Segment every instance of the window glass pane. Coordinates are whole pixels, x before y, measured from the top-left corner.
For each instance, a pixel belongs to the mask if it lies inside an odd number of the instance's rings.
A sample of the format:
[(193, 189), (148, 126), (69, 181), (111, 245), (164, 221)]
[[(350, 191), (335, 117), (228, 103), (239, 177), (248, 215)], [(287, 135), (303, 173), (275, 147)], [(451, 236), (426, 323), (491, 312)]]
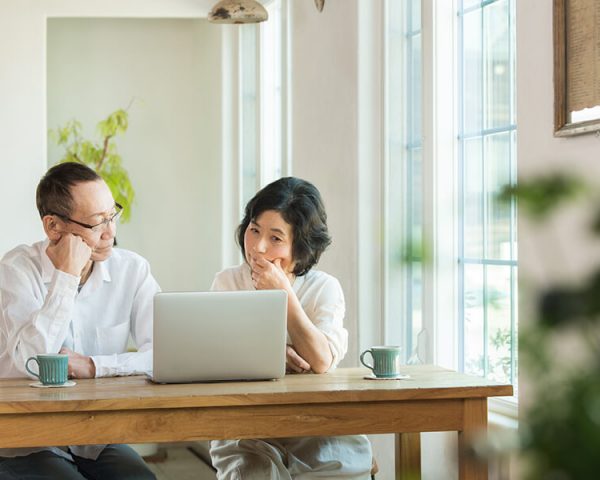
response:
[(417, 337), (423, 326), (422, 319), (422, 300), (423, 296), (422, 287), (422, 264), (419, 262), (412, 262), (410, 265), (410, 278), (409, 278), (411, 293), (411, 310), (409, 313), (412, 320), (407, 333), (407, 346), (409, 357), (412, 351), (413, 352), (417, 345)]
[(405, 313), (407, 317), (405, 339), (407, 359), (412, 355), (417, 345), (416, 338), (422, 327), (422, 301), (423, 297), (422, 286), (422, 197), (423, 193), (422, 162), (422, 68), (420, 0), (411, 0), (408, 5), (406, 32), (406, 46), (407, 58), (405, 70), (406, 85), (405, 94), (406, 103), (405, 116), (406, 120), (404, 161), (406, 173), (404, 185), (405, 195), (404, 209), (405, 227), (403, 234), (408, 250), (405, 268), (407, 308)]
[(510, 57), (509, 4), (508, 0), (497, 0), (496, 2), (486, 6), (483, 10), (484, 51), (485, 65), (485, 98), (486, 128), (490, 129), (507, 125), (511, 122), (511, 72)]
[(464, 196), (463, 200), (464, 210), (464, 233), (463, 231), (464, 253), (465, 257), (470, 258), (481, 258), (483, 255), (483, 190), (482, 179), (483, 171), (482, 142), (481, 138), (477, 137), (469, 139), (464, 142), (464, 172), (463, 182)]
[(407, 314), (410, 320), (407, 324), (406, 340), (407, 355), (411, 353), (416, 347), (416, 338), (422, 327), (422, 300), (423, 296), (422, 285), (423, 254), (422, 249), (423, 236), (422, 207), (422, 147), (409, 148), (407, 150), (407, 162), (409, 166), (407, 177), (410, 184), (406, 186), (407, 198), (405, 203), (407, 210), (406, 214), (407, 222), (406, 234), (408, 251), (406, 268), (407, 272), (407, 283), (409, 300)]
[(257, 57), (256, 53), (257, 33), (257, 25), (241, 25), (240, 35), (241, 83), (240, 87), (241, 103), (241, 130), (240, 134), (241, 142), (242, 172), (242, 205), (245, 205), (256, 192), (258, 186), (257, 169), (257, 125)]
[(422, 134), (422, 93), (421, 70), (421, 34), (416, 34), (410, 38), (410, 65), (407, 73), (408, 77), (408, 95), (410, 114), (408, 121), (409, 143), (420, 143)]
[(512, 355), (511, 343), (512, 339), (511, 328), (511, 271), (513, 267), (509, 266), (486, 266), (486, 314), (488, 325), (488, 377), (499, 382), (507, 383), (511, 381), (511, 365)]
[(283, 120), (282, 113), (282, 9), (281, 0), (275, 0), (267, 6), (269, 17), (269, 21), (260, 24), (261, 50), (260, 54), (261, 62), (261, 93), (260, 97), (261, 105), (260, 109), (261, 125), (260, 131), (261, 139), (261, 176), (260, 183), (261, 187), (281, 177), (283, 160), (282, 139), (283, 135), (282, 124)]
[(482, 0), (462, 0), (462, 5), (463, 9), (467, 9), (474, 6), (479, 5), (480, 5)]
[(485, 138), (486, 178), (486, 204), (487, 216), (486, 229), (486, 258), (511, 260), (511, 205), (499, 199), (499, 195), (504, 187), (511, 183), (511, 164), (510, 160), (511, 150), (511, 131), (497, 134), (490, 135)]
[[(516, 39), (515, 4), (516, 0), (511, 0), (509, 3), (509, 26), (510, 60), (509, 64), (510, 70), (510, 77), (509, 81), (511, 94), (510, 102), (511, 108), (510, 124), (516, 124), (516, 49)], [(516, 159), (516, 156), (512, 157)]]
[(462, 174), (459, 199), (463, 208), (462, 223), (462, 256), (459, 260), (459, 276), (462, 292), (462, 352), (461, 366), (466, 372), (488, 376), (502, 382), (515, 381), (517, 360), (517, 336), (516, 280), (517, 270), (516, 225), (516, 205), (499, 201), (498, 195), (507, 184), (516, 184), (516, 129), (513, 123), (515, 106), (514, 65), (515, 52), (514, 15), (514, 0), (494, 0), (489, 2), (462, 2), (466, 10), (459, 11), (459, 25), (462, 32), (462, 50), (459, 55), (461, 113), (463, 121), (459, 133), (459, 161)]
[(462, 70), (463, 78), (463, 88), (462, 90), (464, 114), (464, 133), (468, 134), (481, 131), (483, 127), (483, 113), (482, 90), (483, 86), (482, 71), (482, 22), (481, 10), (478, 9), (467, 13), (463, 16), (463, 66)]
[(388, 221), (385, 233), (386, 243), (387, 268), (385, 281), (386, 285), (385, 305), (387, 338), (391, 342), (406, 346), (403, 340), (406, 327), (407, 317), (405, 310), (407, 299), (403, 294), (406, 290), (406, 271), (405, 266), (403, 208), (405, 201), (405, 192), (403, 186), (405, 179), (405, 168), (403, 161), (405, 150), (405, 133), (404, 129), (406, 104), (403, 92), (405, 85), (405, 29), (406, 23), (404, 15), (407, 2), (386, 1), (386, 8), (386, 143), (388, 152), (386, 209)]
[[(512, 259), (516, 261), (518, 257), (518, 243), (517, 241), (518, 237), (517, 233), (518, 225), (516, 202), (511, 202), (511, 218), (512, 236), (511, 240), (513, 243), (513, 257)], [(514, 186), (517, 182), (516, 152), (517, 140), (517, 133), (515, 129), (511, 133), (511, 140), (510, 147), (512, 163), (511, 164), (511, 179), (510, 184)]]
[(421, 24), (420, 0), (401, 1), (391, 0), (386, 2), (386, 137), (388, 160), (386, 171), (387, 192), (386, 199), (386, 253), (387, 257), (386, 286), (386, 340), (403, 345), (406, 360), (413, 356), (416, 345), (416, 338), (422, 327), (422, 242), (422, 138)]
[[(410, 0), (406, 3), (410, 3), (410, 24), (411, 30), (420, 30), (421, 26), (421, 0)], [(397, 1), (393, 0), (391, 1)]]
[(410, 223), (407, 228), (412, 249), (411, 256), (412, 260), (422, 258), (422, 243), (423, 239), (422, 232), (423, 227), (422, 216), (422, 186), (423, 182), (422, 173), (422, 149), (419, 147), (408, 149), (408, 160), (410, 163), (410, 187), (406, 189), (409, 192), (408, 205), (410, 209), (408, 216)]
[(519, 352), (518, 343), (518, 287), (517, 289), (518, 281), (518, 268), (513, 266), (512, 269), (512, 283), (511, 306), (512, 311), (511, 326), (511, 331), (512, 335), (511, 342), (511, 376), (510, 380), (514, 387), (514, 396), (518, 397), (518, 350)]
[(485, 371), (484, 359), (485, 355), (485, 343), (484, 290), (483, 292), (484, 269), (482, 265), (472, 264), (468, 264), (464, 266), (464, 328), (463, 333), (464, 337), (463, 341), (464, 347), (464, 369), (466, 373), (480, 375), (484, 375)]

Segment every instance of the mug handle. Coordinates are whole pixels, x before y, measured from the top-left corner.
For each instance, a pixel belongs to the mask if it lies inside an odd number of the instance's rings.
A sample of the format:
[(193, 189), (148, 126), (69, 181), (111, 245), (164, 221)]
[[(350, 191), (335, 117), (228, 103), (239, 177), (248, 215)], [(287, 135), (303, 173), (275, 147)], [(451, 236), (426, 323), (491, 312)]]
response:
[(31, 357), (27, 359), (25, 366), (27, 371), (32, 375), (36, 377), (41, 381), (40, 376), (31, 370), (28, 365), (31, 360), (34, 360), (38, 365), (38, 370), (39, 368), (39, 363), (36, 357)]
[(360, 356), (360, 362), (366, 367), (374, 371), (374, 366), (367, 364), (364, 360), (364, 356), (368, 353), (370, 353), (372, 358), (373, 358), (373, 355), (371, 350), (370, 349), (366, 349)]

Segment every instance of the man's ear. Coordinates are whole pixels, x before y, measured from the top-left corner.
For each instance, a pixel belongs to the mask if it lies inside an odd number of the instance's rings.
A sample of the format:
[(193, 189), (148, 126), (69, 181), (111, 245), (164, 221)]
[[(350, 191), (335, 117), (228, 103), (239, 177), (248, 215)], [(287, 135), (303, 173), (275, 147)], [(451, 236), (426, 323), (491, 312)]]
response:
[(43, 227), (45, 232), (47, 236), (51, 242), (55, 242), (59, 241), (62, 235), (62, 226), (58, 222), (62, 222), (53, 215), (45, 215), (42, 219)]

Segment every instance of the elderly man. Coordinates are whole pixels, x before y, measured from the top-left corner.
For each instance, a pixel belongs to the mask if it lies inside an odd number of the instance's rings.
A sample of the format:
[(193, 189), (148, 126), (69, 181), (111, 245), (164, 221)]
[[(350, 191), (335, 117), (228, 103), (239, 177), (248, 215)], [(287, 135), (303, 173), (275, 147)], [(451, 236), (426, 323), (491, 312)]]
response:
[[(51, 168), (41, 180), (37, 188), (36, 201), (47, 239), (29, 246), (22, 245), (7, 253), (0, 262), (0, 378), (26, 376), (25, 363), (28, 357), (42, 353), (63, 353), (68, 355), (68, 374), (74, 379), (136, 374), (152, 370), (152, 307), (154, 294), (159, 291), (159, 286), (151, 274), (148, 262), (133, 252), (113, 248), (117, 221), (123, 209), (115, 202), (107, 185), (94, 171), (79, 163), (64, 163)], [(122, 445), (95, 445), (26, 449), (0, 449), (0, 479), (41, 479), (145, 479), (154, 477), (141, 458), (129, 447)], [(126, 352), (130, 334), (136, 344), (137, 352)]]

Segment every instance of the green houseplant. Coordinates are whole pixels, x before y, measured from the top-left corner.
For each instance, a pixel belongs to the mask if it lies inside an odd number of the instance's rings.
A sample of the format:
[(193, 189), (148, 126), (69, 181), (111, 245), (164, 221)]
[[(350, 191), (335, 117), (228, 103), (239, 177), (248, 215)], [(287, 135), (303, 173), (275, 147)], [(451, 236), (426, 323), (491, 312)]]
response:
[[(594, 265), (589, 274), (572, 284), (562, 281), (543, 287), (535, 299), (533, 315), (535, 320), (520, 336), (522, 357), (528, 370), (528, 403), (524, 417), (521, 422), (521, 454), (525, 465), (524, 479), (572, 480), (597, 478), (600, 467), (600, 348), (600, 265)], [(507, 189), (504, 193), (507, 198), (516, 197), (522, 210), (535, 222), (543, 222), (566, 203), (575, 200), (589, 202), (588, 208), (594, 213), (589, 228), (593, 234), (600, 235), (600, 211), (595, 189), (579, 178), (569, 174), (557, 173), (542, 176)], [(569, 355), (557, 348), (566, 338), (577, 351)]]
[(122, 159), (117, 151), (114, 139), (117, 135), (125, 133), (128, 127), (128, 111), (123, 109), (118, 109), (97, 124), (97, 130), (101, 138), (96, 142), (82, 138), (82, 124), (76, 120), (71, 120), (62, 127), (49, 131), (49, 137), (59, 146), (64, 147), (65, 153), (58, 163), (69, 162), (80, 162), (94, 169), (105, 181), (109, 187), (116, 202), (124, 207), (122, 218), (123, 223), (129, 221), (131, 213), (131, 207), (135, 197), (135, 193), (127, 171), (122, 165)]

